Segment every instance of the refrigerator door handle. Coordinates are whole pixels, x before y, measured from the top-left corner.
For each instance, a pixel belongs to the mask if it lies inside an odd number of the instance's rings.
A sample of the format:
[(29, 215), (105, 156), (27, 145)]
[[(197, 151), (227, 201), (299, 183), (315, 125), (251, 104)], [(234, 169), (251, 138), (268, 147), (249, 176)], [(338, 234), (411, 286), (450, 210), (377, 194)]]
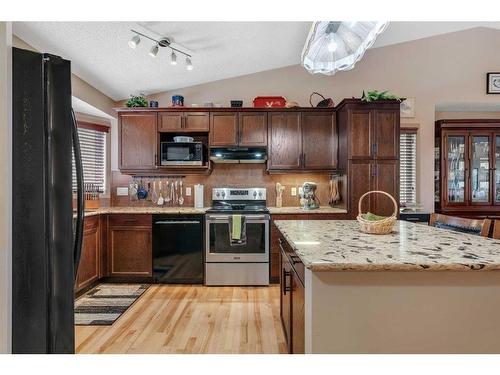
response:
[(77, 186), (77, 212), (73, 251), (74, 255), (74, 278), (76, 280), (81, 254), (83, 235), (84, 204), (83, 177), (83, 169), (77, 124), (74, 111), (71, 109), (72, 124), (73, 128), (72, 134), (73, 148), (75, 163)]

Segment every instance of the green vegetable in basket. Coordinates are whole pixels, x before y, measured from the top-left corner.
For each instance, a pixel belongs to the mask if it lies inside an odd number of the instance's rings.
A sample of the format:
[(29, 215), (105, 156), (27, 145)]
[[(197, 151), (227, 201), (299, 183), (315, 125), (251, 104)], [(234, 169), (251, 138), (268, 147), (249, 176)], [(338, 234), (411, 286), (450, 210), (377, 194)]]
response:
[(365, 220), (372, 221), (377, 221), (382, 220), (387, 218), (388, 217), (380, 216), (369, 212), (363, 215), (363, 216)]

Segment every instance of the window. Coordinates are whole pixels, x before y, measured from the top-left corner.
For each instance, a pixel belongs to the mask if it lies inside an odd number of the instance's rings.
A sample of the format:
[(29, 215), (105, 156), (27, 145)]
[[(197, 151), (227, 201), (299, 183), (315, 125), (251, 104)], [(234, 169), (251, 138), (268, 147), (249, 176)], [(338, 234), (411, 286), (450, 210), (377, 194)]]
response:
[(400, 138), (400, 203), (403, 205), (412, 205), (416, 203), (416, 153), (417, 129), (401, 129)]
[[(78, 132), (82, 158), (84, 182), (86, 184), (93, 184), (101, 193), (105, 193), (106, 181), (106, 133), (109, 129), (105, 126), (79, 122), (78, 123)], [(76, 178), (76, 174), (73, 156), (73, 179), (72, 186), (74, 193), (77, 189)]]

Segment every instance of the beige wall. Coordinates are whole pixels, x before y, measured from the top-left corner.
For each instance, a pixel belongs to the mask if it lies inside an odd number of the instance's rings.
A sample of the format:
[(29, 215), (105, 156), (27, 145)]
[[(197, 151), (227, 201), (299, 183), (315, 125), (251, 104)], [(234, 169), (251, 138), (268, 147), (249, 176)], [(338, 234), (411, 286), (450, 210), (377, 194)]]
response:
[(12, 139), (11, 126), (12, 113), (11, 108), (11, 49), (12, 43), (11, 24), (8, 22), (0, 22), (0, 179), (2, 182), (2, 192), (0, 195), (0, 353), (10, 353), (11, 349), (11, 243), (11, 227), (12, 223), (11, 216), (11, 175), (12, 171), (11, 166)]
[(210, 83), (158, 94), (149, 98), (160, 101), (160, 106), (168, 106), (172, 94), (182, 94), (185, 98), (186, 104), (210, 102), (228, 105), (230, 99), (243, 99), (246, 106), (250, 106), (254, 97), (260, 95), (282, 95), (303, 105), (308, 105), (309, 93), (317, 91), (339, 102), (342, 98), (354, 96), (359, 97), (363, 89), (389, 90), (401, 96), (415, 98), (416, 118), (401, 119), (405, 123), (419, 123), (418, 148), (419, 158), (417, 167), (418, 179), (417, 196), (427, 210), (433, 210), (433, 159), (435, 104), (439, 102), (498, 102), (498, 96), (485, 94), (485, 77), (487, 71), (498, 71), (500, 64), (500, 55), (494, 47), (500, 43), (500, 31), (482, 28), (478, 28), (375, 49), (369, 50), (353, 70), (336, 74), (333, 78), (321, 75), (311, 75), (298, 65)]

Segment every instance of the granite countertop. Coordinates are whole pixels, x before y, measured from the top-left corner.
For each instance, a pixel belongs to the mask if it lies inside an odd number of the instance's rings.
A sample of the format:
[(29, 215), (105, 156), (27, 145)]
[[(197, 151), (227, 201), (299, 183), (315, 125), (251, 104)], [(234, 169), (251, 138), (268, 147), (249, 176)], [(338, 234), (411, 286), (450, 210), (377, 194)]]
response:
[(204, 214), (208, 208), (180, 207), (157, 207), (151, 206), (153, 207), (102, 207), (98, 209), (94, 210), (89, 210), (85, 212), (85, 217), (93, 216), (103, 214)]
[(479, 236), (466, 234), (398, 220), (394, 233), (387, 235), (371, 235), (360, 232), (358, 223), (354, 220), (323, 220), (319, 221), (297, 220), (276, 220), (275, 224), (299, 256), (306, 268), (315, 271), (403, 271), (434, 270), (439, 271), (500, 270), (500, 241)]
[(337, 208), (328, 206), (320, 206), (319, 208), (311, 210), (305, 210), (300, 207), (268, 207), (271, 214), (343, 214), (347, 213), (347, 210), (341, 208)]

